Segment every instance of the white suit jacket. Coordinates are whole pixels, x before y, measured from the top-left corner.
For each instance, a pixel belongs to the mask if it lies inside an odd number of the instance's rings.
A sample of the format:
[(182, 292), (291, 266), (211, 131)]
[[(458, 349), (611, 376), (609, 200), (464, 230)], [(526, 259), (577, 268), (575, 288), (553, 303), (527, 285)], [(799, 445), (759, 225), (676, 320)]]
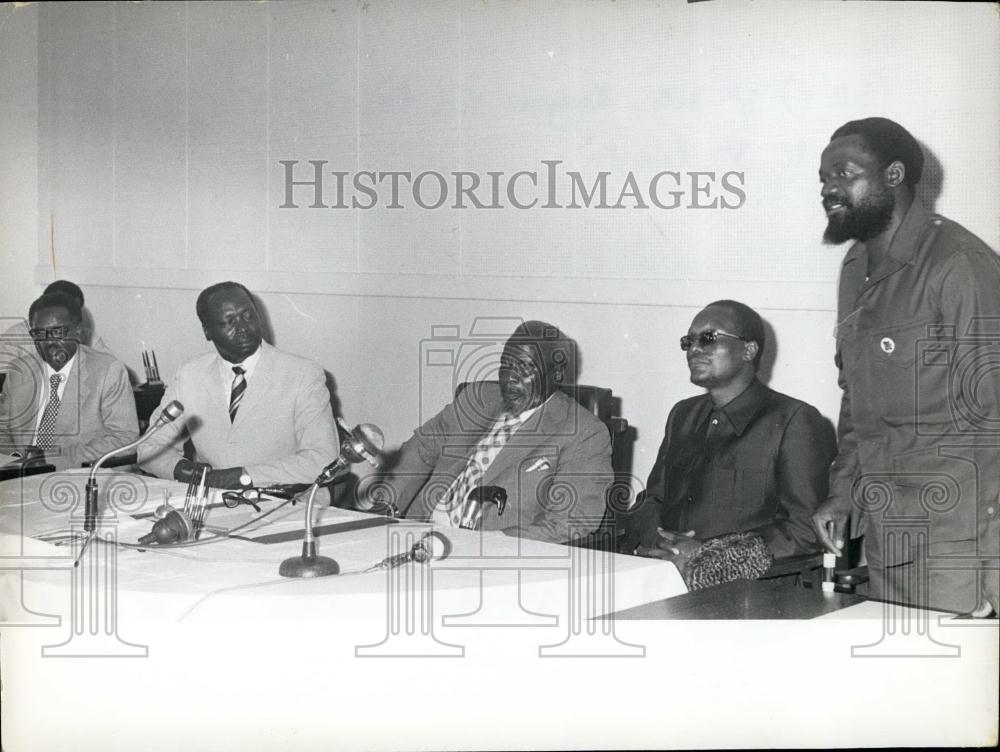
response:
[[(134, 397), (125, 367), (115, 358), (81, 344), (64, 390), (54, 430), (54, 446), (45, 451), (46, 460), (60, 470), (77, 467), (82, 463), (95, 460), (108, 451), (134, 441), (139, 435)], [(8, 452), (20, 450), (33, 442), (39, 412), (44, 409), (41, 388), (47, 378), (42, 359), (23, 357), (13, 363), (0, 398), (0, 451)]]
[(244, 466), (256, 485), (312, 482), (325, 466), (338, 457), (339, 443), (323, 370), (312, 361), (283, 352), (262, 341), (260, 359), (249, 381), (234, 422), (230, 422), (227, 396), (224, 392), (218, 364), (219, 356), (214, 352), (197, 356), (180, 367), (150, 421), (155, 423), (164, 405), (176, 399), (185, 407), (182, 416), (162, 428), (139, 448), (139, 461), (142, 467), (160, 477), (172, 478), (175, 465), (183, 456), (183, 441), (189, 436), (195, 448), (197, 461), (208, 462), (215, 468)]

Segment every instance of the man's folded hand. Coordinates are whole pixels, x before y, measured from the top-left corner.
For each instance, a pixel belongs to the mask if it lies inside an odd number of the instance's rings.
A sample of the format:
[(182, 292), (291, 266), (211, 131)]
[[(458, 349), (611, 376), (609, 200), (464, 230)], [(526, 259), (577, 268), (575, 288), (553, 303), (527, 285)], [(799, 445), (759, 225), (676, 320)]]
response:
[(176, 481), (183, 483), (188, 483), (200, 480), (203, 471), (207, 470), (211, 471), (211, 465), (207, 463), (196, 462), (185, 458), (178, 461), (174, 468), (173, 474)]
[(663, 559), (670, 561), (683, 573), (691, 556), (701, 547), (702, 541), (694, 537), (696, 531), (689, 531), (682, 533), (664, 530), (658, 527), (656, 531), (658, 536), (653, 546), (639, 546), (635, 553), (640, 556)]

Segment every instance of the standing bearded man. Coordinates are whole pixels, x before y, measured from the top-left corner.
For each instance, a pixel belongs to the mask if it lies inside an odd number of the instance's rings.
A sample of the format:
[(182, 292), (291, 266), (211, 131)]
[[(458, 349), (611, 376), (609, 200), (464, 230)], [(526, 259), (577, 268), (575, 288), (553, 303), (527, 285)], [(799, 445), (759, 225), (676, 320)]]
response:
[(820, 540), (830, 552), (842, 550), (848, 514), (858, 516), (871, 576), (871, 596), (889, 601), (984, 616), (997, 609), (1000, 542), (1000, 258), (963, 226), (928, 211), (914, 194), (925, 161), (919, 143), (904, 127), (882, 117), (848, 122), (835, 131), (820, 160), (821, 197), (828, 219), (825, 241), (837, 244), (854, 239), (842, 265), (839, 288), (836, 360), (842, 391), (838, 454), (831, 471), (830, 496), (812, 517)]

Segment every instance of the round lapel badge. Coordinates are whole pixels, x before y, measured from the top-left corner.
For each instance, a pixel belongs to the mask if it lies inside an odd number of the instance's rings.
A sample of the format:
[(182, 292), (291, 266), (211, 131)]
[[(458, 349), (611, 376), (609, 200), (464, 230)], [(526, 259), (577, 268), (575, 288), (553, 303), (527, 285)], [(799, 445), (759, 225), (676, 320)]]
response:
[(896, 345), (893, 339), (888, 337), (883, 337), (880, 342), (880, 346), (883, 352), (890, 355), (895, 351)]

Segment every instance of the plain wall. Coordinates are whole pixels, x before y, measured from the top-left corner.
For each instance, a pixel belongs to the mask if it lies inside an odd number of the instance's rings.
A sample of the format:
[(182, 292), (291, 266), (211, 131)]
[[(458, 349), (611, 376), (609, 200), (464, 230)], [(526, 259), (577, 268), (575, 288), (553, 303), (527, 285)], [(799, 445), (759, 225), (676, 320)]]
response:
[[(835, 423), (839, 400), (833, 357), (837, 271), (845, 248), (825, 247), (817, 175), (820, 152), (834, 129), (848, 119), (881, 114), (905, 124), (928, 149), (931, 168), (923, 192), (936, 208), (997, 246), (1000, 190), (998, 15), (990, 5), (879, 3), (370, 2), (48, 4), (25, 15), (37, 19), (37, 63), (4, 45), (4, 65), (21, 65), (38, 86), (4, 81), (2, 116), (37, 117), (37, 133), (11, 135), (14, 158), (4, 157), (4, 195), (38, 164), (37, 206), (29, 175), (9, 214), (30, 214), (35, 230), (17, 229), (35, 248), (3, 246), (20, 276), (33, 267), (36, 287), (60, 276), (82, 284), (98, 332), (139, 376), (141, 348), (154, 348), (166, 380), (180, 362), (207, 348), (193, 310), (197, 290), (222, 279), (239, 279), (260, 295), (278, 346), (315, 359), (333, 375), (340, 412), (351, 422), (374, 422), (395, 447), (442, 404), (466, 373), (488, 378), (495, 361), (481, 359), (519, 319), (549, 319), (578, 340), (582, 356), (579, 381), (612, 387), (637, 435), (633, 472), (643, 479), (652, 465), (668, 411), (676, 400), (694, 393), (678, 343), (695, 313), (711, 300), (734, 297), (758, 309), (775, 333), (772, 387), (811, 402)], [(300, 160), (298, 178), (308, 175), (307, 160), (328, 160), (327, 170), (474, 172), (544, 170), (540, 160), (558, 160), (590, 181), (606, 170), (613, 201), (630, 170), (642, 184), (658, 171), (742, 173), (745, 199), (737, 208), (688, 208), (702, 200), (687, 193), (677, 209), (455, 209), (387, 208), (388, 190), (381, 185), (379, 209), (308, 209), (309, 189), (294, 189), (300, 209), (286, 208), (283, 160)], [(427, 349), (456, 351), (454, 369), (428, 365)], [(26, 283), (16, 280), (4, 312), (27, 307)], [(31, 20), (17, 47), (32, 49)], [(557, 198), (570, 203), (565, 180)]]
[(24, 318), (31, 302), (41, 292), (42, 286), (36, 283), (36, 270), (40, 249), (37, 236), (38, 216), (38, 6), (16, 7), (12, 4), (2, 4), (0, 8), (0, 95), (0, 332), (5, 331), (15, 320)]

